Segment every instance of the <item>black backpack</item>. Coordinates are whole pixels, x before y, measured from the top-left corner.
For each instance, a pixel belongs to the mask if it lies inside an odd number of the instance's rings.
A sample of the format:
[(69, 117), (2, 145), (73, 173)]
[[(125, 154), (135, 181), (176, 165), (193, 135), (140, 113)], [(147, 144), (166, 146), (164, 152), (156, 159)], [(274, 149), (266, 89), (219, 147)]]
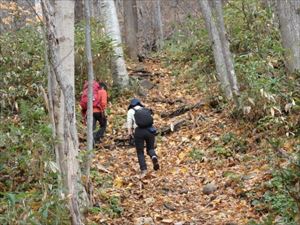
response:
[(152, 126), (153, 124), (153, 119), (151, 110), (150, 110), (146, 108), (142, 108), (138, 109), (134, 109), (135, 113), (134, 115), (135, 121), (138, 127), (141, 128), (147, 128)]

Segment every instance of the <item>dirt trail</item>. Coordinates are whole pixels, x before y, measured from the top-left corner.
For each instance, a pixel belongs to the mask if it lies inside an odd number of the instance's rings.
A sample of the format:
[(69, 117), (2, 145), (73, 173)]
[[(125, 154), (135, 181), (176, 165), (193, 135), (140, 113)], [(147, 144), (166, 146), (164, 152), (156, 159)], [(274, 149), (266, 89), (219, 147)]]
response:
[[(257, 220), (260, 216), (251, 205), (251, 192), (259, 192), (258, 185), (269, 174), (266, 162), (257, 160), (257, 150), (248, 146), (246, 155), (237, 148), (235, 153), (225, 151), (221, 143), (226, 143), (225, 137), (230, 138), (230, 134), (234, 134), (236, 138), (251, 132), (251, 127), (242, 127), (231, 119), (226, 111), (217, 113), (208, 106), (194, 110), (172, 119), (160, 118), (159, 113), (176, 109), (181, 103), (170, 104), (153, 102), (150, 98), (159, 97), (166, 97), (170, 99), (181, 99), (185, 102), (193, 104), (201, 100), (201, 93), (188, 87), (188, 83), (181, 83), (171, 76), (167, 70), (161, 69), (159, 65), (150, 63), (144, 65), (148, 71), (161, 73), (165, 76), (156, 76), (153, 81), (156, 85), (142, 101), (155, 112), (155, 126), (161, 127), (183, 118), (190, 120), (192, 125), (184, 127), (178, 131), (163, 137), (157, 137), (157, 151), (161, 168), (157, 173), (152, 168), (151, 159), (147, 155), (148, 174), (143, 180), (139, 179), (138, 163), (134, 148), (114, 148), (110, 150), (100, 148), (95, 158), (93, 167), (104, 177), (112, 179), (110, 185), (105, 185), (105, 180), (94, 182), (95, 188), (94, 194), (96, 200), (102, 204), (107, 196), (118, 196), (121, 200), (120, 205), (123, 209), (121, 216), (113, 218), (105, 213), (89, 215), (89, 221), (97, 221), (97, 224), (137, 224), (140, 217), (151, 217), (155, 224), (233, 224), (245, 224), (252, 219)], [(111, 113), (108, 119), (110, 124), (103, 144), (110, 143), (112, 137), (126, 135), (126, 131), (122, 126), (125, 121), (127, 106), (130, 99), (125, 97), (121, 101), (111, 106)], [(210, 194), (203, 194), (203, 187), (209, 183), (213, 183), (214, 192)], [(100, 164), (112, 173), (106, 173), (99, 167)], [(251, 135), (247, 141), (247, 143), (251, 143)]]

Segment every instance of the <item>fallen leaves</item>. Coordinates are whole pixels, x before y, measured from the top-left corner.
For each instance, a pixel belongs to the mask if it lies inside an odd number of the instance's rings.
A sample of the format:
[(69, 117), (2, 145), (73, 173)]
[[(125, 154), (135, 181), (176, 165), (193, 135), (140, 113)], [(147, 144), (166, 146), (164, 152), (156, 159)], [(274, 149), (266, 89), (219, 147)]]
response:
[[(199, 108), (173, 119), (161, 118), (158, 114), (163, 111), (172, 111), (182, 104), (193, 104), (199, 102), (200, 95), (187, 95), (183, 89), (174, 88), (175, 80), (169, 79), (170, 74), (165, 71), (163, 77), (154, 77), (160, 81), (159, 89), (154, 88), (149, 91), (149, 100), (142, 99), (146, 106), (153, 109), (156, 127), (170, 126), (180, 119), (184, 118), (193, 121), (189, 126), (176, 130), (165, 136), (156, 138), (157, 144), (156, 151), (158, 155), (161, 169), (153, 172), (151, 159), (146, 154), (146, 160), (148, 167), (148, 172), (145, 178), (139, 179), (139, 169), (135, 149), (131, 148), (126, 149), (118, 147), (112, 150), (102, 150), (97, 153), (95, 163), (104, 167), (96, 167), (100, 173), (109, 173), (113, 177), (113, 187), (106, 190), (108, 194), (120, 196), (121, 205), (124, 210), (120, 218), (111, 218), (106, 224), (134, 224), (138, 225), (153, 224), (172, 224), (176, 225), (193, 224), (245, 224), (251, 219), (256, 219), (260, 217), (247, 200), (240, 197), (248, 191), (252, 191), (262, 179), (268, 179), (266, 173), (268, 169), (263, 162), (257, 165), (255, 153), (245, 164), (242, 157), (237, 154), (230, 157), (217, 156), (211, 148), (222, 141), (222, 135), (228, 133), (236, 131), (236, 135), (242, 135), (244, 131), (237, 124), (233, 124), (228, 115), (221, 113), (216, 114), (208, 107)], [(126, 108), (128, 99), (122, 98), (119, 102), (111, 106), (111, 114), (108, 119), (115, 124), (110, 124), (106, 137), (117, 135), (121, 137), (126, 131), (123, 126), (115, 127), (125, 122)], [(150, 99), (181, 99), (171, 104), (167, 101), (155, 102)], [(154, 68), (162, 72), (158, 65), (150, 64), (148, 71)], [(210, 192), (203, 193), (204, 187), (212, 186)], [(203, 119), (198, 120), (200, 114)], [(104, 142), (109, 144), (110, 140)]]
[(122, 178), (117, 176), (113, 182), (113, 186), (117, 188), (121, 188), (123, 185), (123, 179)]

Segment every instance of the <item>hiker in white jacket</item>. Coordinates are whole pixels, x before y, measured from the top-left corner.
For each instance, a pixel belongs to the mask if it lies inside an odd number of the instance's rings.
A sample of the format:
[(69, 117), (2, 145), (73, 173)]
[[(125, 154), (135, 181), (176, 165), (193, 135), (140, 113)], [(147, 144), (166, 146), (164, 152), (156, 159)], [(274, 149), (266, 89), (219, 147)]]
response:
[[(150, 157), (152, 161), (154, 170), (158, 170), (159, 166), (158, 159), (154, 148), (155, 138), (155, 130), (152, 125), (153, 121), (152, 117), (148, 118), (149, 113), (146, 111), (149, 109), (145, 109), (143, 104), (141, 103), (139, 99), (132, 99), (128, 108), (127, 117), (127, 127), (129, 136), (133, 136), (136, 148), (138, 160), (141, 172), (141, 179), (147, 174), (147, 165), (145, 161), (144, 150), (144, 144), (146, 141), (146, 147), (147, 153)], [(143, 114), (144, 110), (147, 113)]]

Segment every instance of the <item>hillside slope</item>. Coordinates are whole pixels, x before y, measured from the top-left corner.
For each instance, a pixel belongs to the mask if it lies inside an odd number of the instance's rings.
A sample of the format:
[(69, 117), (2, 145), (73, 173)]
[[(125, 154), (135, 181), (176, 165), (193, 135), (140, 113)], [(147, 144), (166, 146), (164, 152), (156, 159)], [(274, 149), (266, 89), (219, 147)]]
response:
[[(108, 118), (109, 125), (104, 142), (98, 146), (93, 165), (94, 177), (94, 195), (99, 211), (96, 206), (87, 218), (90, 222), (94, 221), (98, 224), (151, 224), (151, 221), (158, 224), (244, 224), (250, 221), (259, 219), (261, 215), (251, 204), (252, 200), (262, 194), (261, 187), (262, 181), (270, 179), (271, 175), (267, 160), (253, 143), (255, 138), (251, 135), (253, 127), (249, 124), (243, 124), (239, 121), (231, 118), (227, 110), (216, 110), (207, 103), (198, 109), (192, 110), (174, 118), (160, 118), (161, 113), (174, 111), (184, 104), (195, 104), (201, 100), (205, 101), (200, 92), (187, 88), (188, 84), (178, 81), (165, 69), (161, 69), (159, 64), (149, 62), (144, 65), (146, 70), (155, 74), (151, 79), (156, 85), (142, 101), (155, 112), (155, 127), (171, 126), (178, 121), (183, 119), (189, 121), (184, 126), (168, 135), (162, 136), (157, 136), (157, 151), (160, 162), (161, 168), (157, 173), (152, 169), (151, 160), (147, 156), (148, 174), (144, 179), (140, 180), (137, 158), (134, 147), (119, 147), (112, 141), (118, 137), (126, 137), (126, 130), (124, 126), (127, 109), (130, 98), (123, 98), (118, 102), (111, 105), (111, 113)], [(174, 104), (158, 102), (158, 99), (173, 100)]]

